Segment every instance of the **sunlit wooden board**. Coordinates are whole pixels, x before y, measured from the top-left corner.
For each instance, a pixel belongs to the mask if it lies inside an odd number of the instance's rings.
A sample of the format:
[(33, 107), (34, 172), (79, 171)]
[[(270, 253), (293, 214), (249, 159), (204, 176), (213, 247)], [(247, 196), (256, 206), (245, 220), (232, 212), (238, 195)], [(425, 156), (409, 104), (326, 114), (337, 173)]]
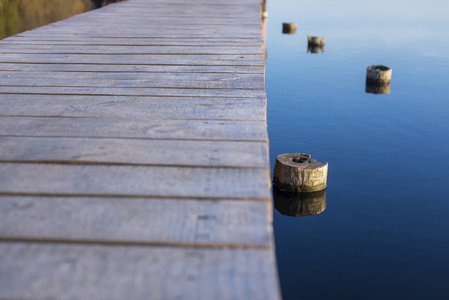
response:
[(229, 247), (242, 249), (251, 248), (269, 249), (272, 245), (271, 240), (272, 229), (271, 222), (271, 202), (266, 201), (216, 200), (195, 199), (145, 198), (58, 197), (20, 196), (0, 196), (0, 240), (32, 240), (87, 243), (99, 242), (104, 244), (119, 243), (137, 244), (150, 246), (169, 245), (192, 247), (196, 245), (204, 247)]
[(0, 275), (0, 299), (108, 299), (134, 299), (138, 300), (159, 299), (279, 299), (277, 276), (274, 268), (275, 260), (273, 251), (262, 249), (249, 250), (196, 248), (152, 247), (121, 245), (92, 245), (29, 243), (0, 243)]
[(0, 299), (280, 299), (273, 240), (271, 191), (266, 124), (266, 94), (264, 88), (264, 60), (260, 16), (260, 2), (256, 0), (128, 0), (10, 37), (0, 43)]
[(152, 97), (130, 96), (105, 96), (83, 95), (58, 95), (52, 94), (48, 95), (18, 94), (3, 94), (0, 98), (0, 116), (30, 116), (91, 117), (95, 118), (105, 117), (143, 119), (168, 119), (191, 120), (230, 120), (253, 121), (266, 121), (266, 98), (241, 98), (175, 97)]

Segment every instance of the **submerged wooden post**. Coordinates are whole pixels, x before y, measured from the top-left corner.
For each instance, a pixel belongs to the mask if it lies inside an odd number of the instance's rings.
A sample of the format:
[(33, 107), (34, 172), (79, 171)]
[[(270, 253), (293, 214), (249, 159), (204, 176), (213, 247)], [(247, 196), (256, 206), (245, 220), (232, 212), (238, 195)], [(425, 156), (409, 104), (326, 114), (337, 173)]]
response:
[(322, 190), (326, 188), (327, 180), (328, 163), (317, 162), (316, 160), (311, 158), (310, 154), (300, 153), (294, 154), (284, 154), (277, 156), (273, 174), (273, 184), (277, 186), (280, 190), (295, 192), (313, 192)]
[(365, 89), (366, 93), (379, 94), (390, 94), (390, 84), (392, 73), (392, 69), (388, 67), (381, 65), (375, 65), (367, 67), (366, 80), (366, 85)]
[(374, 66), (369, 66), (367, 69), (366, 78), (367, 82), (374, 84), (386, 84), (390, 82), (391, 80), (392, 73), (392, 69), (388, 67), (381, 65), (372, 65)]
[(308, 193), (299, 193), (282, 191), (274, 185), (273, 189), (273, 193), (274, 203), (275, 209), (284, 215), (294, 217), (300, 217), (321, 214), (326, 208), (326, 190)]

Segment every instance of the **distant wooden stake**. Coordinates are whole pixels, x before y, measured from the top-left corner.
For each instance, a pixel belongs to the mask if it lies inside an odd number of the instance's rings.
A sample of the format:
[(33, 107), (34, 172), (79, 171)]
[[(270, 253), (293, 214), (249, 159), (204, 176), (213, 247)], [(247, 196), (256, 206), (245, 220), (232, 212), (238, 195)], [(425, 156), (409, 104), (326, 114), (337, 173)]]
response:
[(374, 66), (369, 66), (367, 69), (366, 79), (368, 83), (375, 84), (386, 84), (390, 82), (392, 74), (392, 69), (388, 67), (381, 65), (372, 65)]
[(296, 29), (297, 29), (296, 23), (283, 23), (283, 33), (289, 34), (293, 34), (296, 33)]

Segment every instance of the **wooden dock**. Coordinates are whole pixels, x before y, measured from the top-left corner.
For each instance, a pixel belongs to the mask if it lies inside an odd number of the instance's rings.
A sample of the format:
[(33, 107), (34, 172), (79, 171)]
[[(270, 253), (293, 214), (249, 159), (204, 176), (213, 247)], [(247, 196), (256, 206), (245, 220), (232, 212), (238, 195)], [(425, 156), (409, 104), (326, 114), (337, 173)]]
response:
[(260, 0), (129, 0), (58, 22), (0, 41), (0, 299), (280, 299), (274, 248), (266, 118), (266, 102)]

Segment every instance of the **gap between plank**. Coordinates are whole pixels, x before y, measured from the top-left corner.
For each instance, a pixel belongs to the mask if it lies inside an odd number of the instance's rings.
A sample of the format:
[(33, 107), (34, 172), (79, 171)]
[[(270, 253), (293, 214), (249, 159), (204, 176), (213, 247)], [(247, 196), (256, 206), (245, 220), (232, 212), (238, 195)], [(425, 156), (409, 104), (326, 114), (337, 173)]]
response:
[[(91, 198), (122, 198), (126, 201), (128, 201), (124, 199), (153, 199), (178, 200), (219, 201), (245, 201), (266, 202), (270, 202), (273, 200), (270, 198), (243, 197), (236, 197), (228, 196), (224, 197), (210, 196), (180, 196), (148, 195), (138, 195), (116, 194), (69, 194), (47, 193), (30, 193), (8, 192), (4, 192), (0, 191), (0, 196), (33, 197), (63, 197), (72, 198), (76, 197)], [(267, 186), (269, 189), (270, 187), (268, 184)]]
[(93, 245), (140, 247), (163, 247), (184, 248), (207, 249), (215, 249), (246, 250), (264, 250), (271, 251), (275, 248), (271, 246), (254, 245), (244, 244), (235, 244), (205, 243), (201, 244), (185, 243), (163, 242), (145, 242), (126, 240), (100, 240), (78, 239), (64, 239), (42, 238), (32, 238), (8, 237), (0, 236), (0, 243), (28, 243), (51, 244), (64, 244)]

